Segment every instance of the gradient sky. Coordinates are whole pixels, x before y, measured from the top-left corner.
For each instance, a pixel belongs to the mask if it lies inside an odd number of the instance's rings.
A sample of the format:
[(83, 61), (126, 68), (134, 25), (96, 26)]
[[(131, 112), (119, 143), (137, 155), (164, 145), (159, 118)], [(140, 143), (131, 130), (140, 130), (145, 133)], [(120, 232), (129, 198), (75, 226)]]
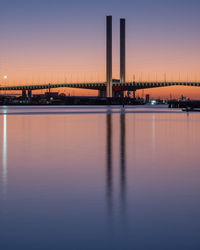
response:
[[(200, 80), (200, 12), (200, 0), (90, 0), (1, 0), (0, 5), (0, 84), (7, 84), (11, 85), (27, 83), (56, 82), (80, 82), (105, 81), (105, 16), (109, 14), (113, 15), (113, 78), (119, 78), (119, 17), (127, 18), (127, 80), (132, 81), (134, 73), (137, 80), (164, 80), (165, 73), (167, 80)], [(200, 88), (188, 88), (173, 87), (144, 91), (156, 96), (167, 96), (171, 94), (178, 95), (184, 94), (194, 98), (200, 98)], [(8, 80), (3, 80), (3, 75), (8, 75)], [(90, 91), (81, 91), (89, 95)]]

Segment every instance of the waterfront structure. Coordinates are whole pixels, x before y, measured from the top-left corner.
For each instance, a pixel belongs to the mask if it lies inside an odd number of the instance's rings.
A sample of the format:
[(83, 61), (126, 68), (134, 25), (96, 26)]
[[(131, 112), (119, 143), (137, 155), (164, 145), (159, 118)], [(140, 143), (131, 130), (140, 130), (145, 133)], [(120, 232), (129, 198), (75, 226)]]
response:
[(125, 84), (126, 82), (126, 46), (125, 29), (125, 19), (120, 19), (120, 82), (121, 84)]
[(107, 83), (107, 87), (106, 91), (107, 93), (107, 97), (112, 97), (112, 16), (107, 16), (106, 22), (106, 71)]
[(112, 16), (107, 16), (106, 19), (106, 82), (99, 83), (95, 82), (91, 83), (73, 83), (51, 84), (52, 83), (47, 84), (29, 85), (30, 84), (25, 85), (5, 86), (0, 86), (0, 91), (22, 91), (22, 96), (25, 97), (28, 95), (29, 99), (32, 95), (32, 91), (37, 90), (48, 89), (49, 91), (54, 88), (74, 88), (85, 89), (98, 90), (101, 97), (105, 97), (110, 98), (114, 96), (119, 96), (123, 97), (123, 91), (133, 91), (133, 96), (135, 96), (135, 91), (139, 89), (143, 89), (172, 86), (195, 86), (200, 87), (200, 82), (175, 82), (171, 81), (157, 82), (158, 81), (152, 82), (147, 82), (137, 81), (133, 80), (133, 82), (127, 82), (126, 79), (126, 20), (123, 18), (120, 19), (120, 80), (116, 80), (112, 79)]

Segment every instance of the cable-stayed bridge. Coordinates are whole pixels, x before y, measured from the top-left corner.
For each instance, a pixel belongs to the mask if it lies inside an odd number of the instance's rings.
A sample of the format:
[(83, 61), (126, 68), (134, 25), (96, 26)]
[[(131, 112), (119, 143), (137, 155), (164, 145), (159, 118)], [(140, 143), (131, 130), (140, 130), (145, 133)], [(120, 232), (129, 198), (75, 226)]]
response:
[(143, 89), (163, 87), (172, 86), (195, 86), (200, 87), (200, 82), (191, 82), (185, 81), (187, 82), (178, 81), (180, 82), (166, 81), (161, 82), (153, 81), (147, 81), (149, 82), (139, 81), (127, 82), (126, 79), (126, 36), (125, 38), (126, 30), (126, 23), (124, 18), (120, 18), (120, 80), (113, 79), (112, 74), (112, 16), (107, 16), (106, 19), (106, 82), (98, 83), (100, 82), (86, 83), (68, 83), (50, 84), (52, 83), (47, 84), (29, 85), (28, 84), (22, 85), (4, 86), (0, 86), (0, 90), (9, 91), (22, 91), (22, 95), (26, 96), (27, 92), (30, 98), (33, 90), (39, 90), (46, 89), (50, 90), (56, 88), (76, 88), (83, 89), (98, 90), (100, 96), (105, 96), (109, 97), (118, 96), (123, 97), (124, 91), (132, 91), (134, 92), (139, 89)]
[[(33, 90), (51, 89), (58, 88), (70, 88), (87, 89), (103, 91), (106, 91), (107, 86), (107, 82), (98, 83), (94, 82), (92, 83), (68, 83), (50, 84), (24, 85), (18, 85), (16, 84), (12, 86), (0, 86), (0, 90), (7, 91), (21, 91), (26, 90), (24, 91)], [(200, 87), (200, 82), (181, 82), (183, 81), (177, 82), (170, 81), (160, 82), (153, 82), (155, 81), (147, 82), (140, 82), (142, 81), (134, 82), (130, 82), (122, 83), (114, 81), (112, 83), (112, 88), (113, 92), (120, 91), (135, 91), (141, 89), (156, 88), (160, 87), (175, 86), (193, 86)]]

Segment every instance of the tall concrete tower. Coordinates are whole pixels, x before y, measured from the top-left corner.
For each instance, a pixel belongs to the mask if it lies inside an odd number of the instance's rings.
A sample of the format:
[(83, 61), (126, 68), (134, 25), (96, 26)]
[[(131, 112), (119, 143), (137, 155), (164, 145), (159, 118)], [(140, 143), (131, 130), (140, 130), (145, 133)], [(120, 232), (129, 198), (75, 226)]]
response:
[(124, 18), (122, 19), (120, 19), (120, 83), (122, 83), (122, 84), (126, 82), (126, 29), (125, 25), (126, 27), (126, 22)]
[(107, 85), (107, 97), (112, 97), (112, 16), (107, 16), (106, 19), (106, 67)]

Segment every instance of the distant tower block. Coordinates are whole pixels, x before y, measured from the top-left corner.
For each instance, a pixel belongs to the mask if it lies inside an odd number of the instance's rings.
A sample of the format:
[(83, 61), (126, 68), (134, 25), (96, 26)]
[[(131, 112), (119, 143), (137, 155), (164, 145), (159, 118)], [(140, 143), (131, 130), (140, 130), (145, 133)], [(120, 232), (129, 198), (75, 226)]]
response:
[(106, 19), (106, 68), (107, 86), (107, 97), (112, 97), (112, 16), (107, 16)]
[(126, 27), (125, 28), (126, 24), (126, 23), (125, 19), (120, 19), (120, 83), (124, 84), (126, 81), (126, 29), (125, 31)]

